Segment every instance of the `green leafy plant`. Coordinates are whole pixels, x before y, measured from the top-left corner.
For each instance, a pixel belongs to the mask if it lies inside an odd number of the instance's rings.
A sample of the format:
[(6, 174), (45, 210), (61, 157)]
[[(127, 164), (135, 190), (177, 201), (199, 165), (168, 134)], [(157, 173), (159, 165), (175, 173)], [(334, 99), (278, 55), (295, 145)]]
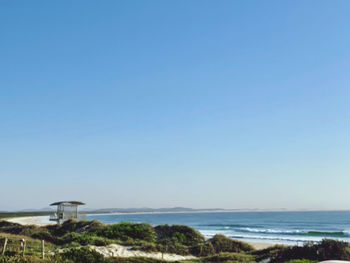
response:
[(226, 237), (227, 236), (217, 234), (207, 242), (210, 242), (215, 250), (216, 253), (225, 252), (247, 252), (255, 250), (252, 246), (247, 243), (234, 240), (231, 239)]

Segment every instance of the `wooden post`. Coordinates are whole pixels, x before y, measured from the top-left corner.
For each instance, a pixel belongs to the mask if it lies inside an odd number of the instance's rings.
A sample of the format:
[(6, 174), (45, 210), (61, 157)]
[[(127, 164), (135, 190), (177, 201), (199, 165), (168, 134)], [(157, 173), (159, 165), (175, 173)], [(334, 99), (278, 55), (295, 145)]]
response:
[(8, 240), (5, 236), (5, 238), (2, 252), (2, 255), (6, 254), (5, 253)]
[(61, 206), (59, 203), (57, 206), (57, 224), (60, 225), (60, 218), (61, 210)]
[(20, 252), (22, 252), (22, 256), (24, 256), (26, 247), (26, 243), (25, 239), (22, 239), (20, 242), (20, 247), (22, 251)]
[(44, 259), (45, 255), (45, 244), (44, 246), (45, 241), (43, 239), (42, 241), (42, 259)]

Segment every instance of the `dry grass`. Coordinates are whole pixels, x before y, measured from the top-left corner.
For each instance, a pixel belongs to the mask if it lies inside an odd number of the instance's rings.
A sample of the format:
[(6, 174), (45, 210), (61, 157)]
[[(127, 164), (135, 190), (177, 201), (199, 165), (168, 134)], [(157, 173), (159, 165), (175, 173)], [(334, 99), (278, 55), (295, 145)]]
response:
[[(21, 235), (17, 235), (6, 233), (0, 233), (0, 249), (2, 253), (2, 251), (5, 238), (9, 239), (8, 240), (7, 247), (6, 249), (7, 253), (15, 254), (19, 254), (20, 252), (20, 240), (25, 238), (26, 242), (26, 249), (25, 254), (27, 255), (40, 256), (42, 252), (42, 241), (38, 239), (31, 238), (27, 236)], [(45, 242), (45, 253), (48, 253), (56, 249), (56, 246), (52, 244), (49, 242)]]

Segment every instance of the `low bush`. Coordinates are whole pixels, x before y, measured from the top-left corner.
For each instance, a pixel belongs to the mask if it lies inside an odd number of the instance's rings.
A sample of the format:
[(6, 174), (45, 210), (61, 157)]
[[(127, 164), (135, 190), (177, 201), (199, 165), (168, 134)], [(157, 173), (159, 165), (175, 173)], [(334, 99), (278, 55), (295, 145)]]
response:
[(83, 234), (72, 232), (73, 233), (68, 233), (58, 239), (57, 242), (58, 244), (63, 245), (69, 244), (73, 242), (77, 243), (83, 246), (89, 245), (104, 246), (105, 246), (114, 242), (113, 241), (106, 238), (92, 235), (83, 233)]
[(216, 263), (218, 262), (223, 263), (227, 262), (246, 263), (250, 263), (255, 262), (254, 257), (251, 255), (246, 254), (242, 253), (220, 253), (215, 255), (204, 258), (203, 257), (203, 262), (208, 263)]
[(1, 232), (13, 234), (19, 235), (20, 234), (24, 234), (22, 233), (27, 232), (27, 229), (31, 229), (34, 227), (32, 226), (23, 226), (19, 224), (5, 221), (0, 221), (0, 226)]
[(272, 258), (271, 262), (286, 262), (290, 260), (303, 259), (314, 261), (337, 260), (350, 260), (350, 247), (348, 243), (341, 241), (325, 239), (320, 242), (315, 244), (312, 243), (308, 243), (303, 246), (299, 246), (287, 247), (281, 250)]
[(207, 243), (194, 246), (190, 248), (190, 252), (193, 256), (194, 255), (201, 257), (204, 257), (215, 254), (216, 253), (214, 248), (212, 244), (213, 243), (208, 242)]
[(108, 263), (108, 262), (107, 258), (106, 260), (103, 255), (93, 250), (91, 250), (87, 248), (81, 248), (77, 249), (70, 249), (61, 254), (62, 259), (70, 260), (75, 263)]
[(133, 244), (132, 245), (132, 249), (135, 250), (139, 250), (147, 252), (159, 252), (163, 250), (163, 246), (160, 244), (148, 242), (141, 241), (143, 242), (137, 242)]
[(332, 259), (345, 260), (350, 260), (350, 247), (348, 243), (347, 242), (339, 241), (328, 239), (324, 239), (323, 241), (315, 246), (317, 250), (316, 255), (317, 253), (317, 260), (328, 260)]
[(298, 259), (296, 260), (292, 260), (284, 263), (317, 263), (317, 261), (313, 261), (306, 259)]
[(286, 249), (286, 246), (280, 245), (276, 245), (266, 248), (267, 249), (257, 250), (253, 251), (251, 254), (255, 256), (257, 262), (258, 262), (272, 258), (276, 258), (279, 253), (283, 250)]
[(213, 237), (214, 238), (209, 239), (208, 243), (211, 243), (216, 253), (225, 252), (247, 252), (255, 250), (252, 246), (247, 243), (231, 239), (223, 235), (218, 234)]
[(109, 263), (170, 263), (167, 261), (161, 260), (149, 258), (141, 257), (132, 257), (130, 258), (110, 258), (108, 262)]
[(165, 225), (160, 225), (155, 227), (155, 231), (157, 235), (157, 241), (160, 243), (165, 244), (170, 242), (177, 243), (187, 246), (195, 246), (204, 243), (205, 239), (202, 234), (201, 234), (196, 230), (190, 227), (182, 225), (171, 225), (173, 226)]
[(40, 228), (35, 231), (32, 231), (27, 235), (35, 239), (38, 239), (47, 241), (51, 243), (56, 243), (56, 239), (57, 240), (48, 230), (43, 228)]
[(32, 256), (23, 256), (25, 257), (19, 256), (14, 256), (10, 257), (6, 256), (0, 256), (0, 263), (76, 263), (71, 260), (62, 258), (63, 257), (58, 256), (54, 257), (50, 257), (45, 259), (44, 260), (38, 257)]
[(81, 233), (88, 229), (92, 221), (90, 221), (82, 220), (80, 221), (72, 219), (64, 222), (60, 225), (51, 225), (44, 227), (50, 232), (54, 235), (57, 236), (62, 236), (68, 233), (76, 232), (77, 233)]
[(124, 241), (129, 241), (130, 239), (147, 241), (150, 242), (155, 242), (156, 238), (155, 232), (153, 227), (149, 224), (145, 223), (140, 223), (138, 224), (134, 223), (125, 222), (111, 225), (107, 225), (101, 229), (96, 232), (97, 235), (112, 239), (118, 239)]

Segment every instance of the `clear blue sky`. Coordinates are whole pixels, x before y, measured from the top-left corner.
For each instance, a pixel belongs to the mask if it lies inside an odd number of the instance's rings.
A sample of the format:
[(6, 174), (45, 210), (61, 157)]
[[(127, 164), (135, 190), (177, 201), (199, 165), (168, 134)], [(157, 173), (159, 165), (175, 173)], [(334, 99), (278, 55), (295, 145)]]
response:
[(175, 1), (106, 1), (24, 1), (0, 0), (0, 210), (44, 207), (54, 201), (75, 199), (84, 201), (91, 207), (158, 207), (181, 206), (199, 208), (214, 207), (231, 208), (350, 209), (350, 0), (272, 1), (179, 0)]

